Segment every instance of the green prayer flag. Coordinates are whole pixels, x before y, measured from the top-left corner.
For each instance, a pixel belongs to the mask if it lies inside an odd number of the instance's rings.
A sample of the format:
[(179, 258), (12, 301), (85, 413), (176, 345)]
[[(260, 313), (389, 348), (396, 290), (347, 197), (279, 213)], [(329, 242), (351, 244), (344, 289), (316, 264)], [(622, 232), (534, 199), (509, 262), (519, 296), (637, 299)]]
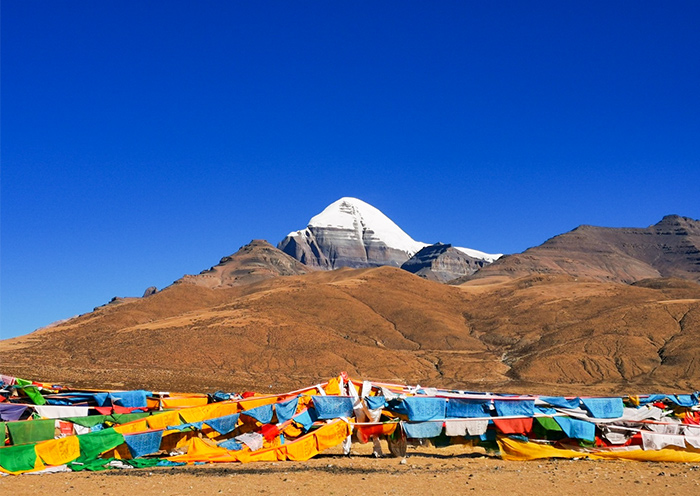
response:
[(62, 419), (78, 425), (91, 428), (98, 424), (102, 424), (107, 421), (113, 422), (117, 424), (122, 424), (150, 416), (151, 412), (135, 412), (137, 413), (102, 415), (91, 415), (83, 417), (69, 417)]
[(135, 468), (146, 468), (151, 467), (158, 466), (163, 460), (159, 458), (140, 458), (136, 459), (124, 460), (124, 463), (128, 464)]
[(586, 440), (582, 439), (578, 439), (579, 445), (584, 448), (594, 448), (596, 444), (595, 441)]
[(37, 458), (35, 447), (32, 443), (31, 445), (12, 446), (0, 448), (0, 467), (9, 472), (14, 472), (34, 470)]
[(0, 447), (5, 446), (6, 434), (5, 422), (0, 422)]
[(85, 470), (92, 471), (97, 471), (106, 470), (110, 467), (106, 466), (115, 458), (102, 459), (98, 459), (88, 460), (77, 460), (73, 462), (68, 463), (67, 466), (70, 470), (75, 471), (81, 471)]
[(36, 386), (26, 386), (19, 389), (19, 390), (24, 392), (32, 401), (35, 405), (42, 405), (46, 404), (46, 400), (41, 394)]
[(10, 422), (6, 423), (12, 444), (15, 445), (30, 443), (34, 443), (55, 438), (55, 419), (47, 419), (45, 420), (30, 420)]
[(137, 420), (150, 416), (152, 414), (149, 412), (134, 412), (136, 413), (121, 414), (113, 413), (110, 418), (117, 424), (122, 424), (130, 422)]
[(536, 422), (544, 429), (550, 431), (562, 431), (562, 429), (553, 417), (535, 417)]
[(32, 382), (31, 381), (19, 378), (15, 378), (16, 385), (21, 386), (27, 386), (32, 384)]
[(112, 420), (112, 415), (90, 415), (83, 417), (69, 417), (62, 419), (77, 425), (90, 428), (96, 425), (101, 424), (108, 420)]
[(533, 431), (537, 437), (549, 440), (558, 440), (564, 438), (565, 435), (562, 429), (554, 419), (550, 417), (535, 417), (535, 421), (533, 424)]
[(82, 462), (89, 461), (99, 457), (99, 455), (124, 443), (124, 436), (120, 433), (116, 432), (113, 428), (108, 428), (103, 430), (89, 433), (78, 436), (81, 456), (77, 461)]

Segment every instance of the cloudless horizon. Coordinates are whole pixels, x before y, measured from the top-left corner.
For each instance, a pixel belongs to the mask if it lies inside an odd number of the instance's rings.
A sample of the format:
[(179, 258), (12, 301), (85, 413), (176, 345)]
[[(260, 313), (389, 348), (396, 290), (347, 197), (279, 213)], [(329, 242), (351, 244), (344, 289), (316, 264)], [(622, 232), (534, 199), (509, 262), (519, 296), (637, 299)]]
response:
[(13, 337), (93, 309), (116, 296), (140, 296), (148, 286), (165, 287), (183, 275), (199, 273), (255, 238), (276, 244), (338, 198), (351, 195), (375, 206), (417, 241), (450, 243), (491, 253), (517, 253), (585, 223), (609, 227), (647, 227), (669, 213), (700, 219), (700, 3), (694, 1), (492, 2), (284, 2), (33, 1), (1, 3), (1, 85), (0, 338)]

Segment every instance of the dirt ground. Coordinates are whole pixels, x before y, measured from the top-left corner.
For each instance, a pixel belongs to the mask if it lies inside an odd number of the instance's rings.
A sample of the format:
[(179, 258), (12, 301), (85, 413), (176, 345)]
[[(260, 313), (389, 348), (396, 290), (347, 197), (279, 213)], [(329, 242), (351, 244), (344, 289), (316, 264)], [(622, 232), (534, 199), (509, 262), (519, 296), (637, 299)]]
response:
[(444, 448), (410, 447), (406, 458), (374, 458), (371, 454), (371, 444), (354, 446), (350, 457), (343, 456), (339, 449), (330, 450), (307, 462), (292, 462), (202, 465), (169, 468), (117, 470), (92, 473), (63, 473), (47, 475), (6, 476), (0, 478), (0, 494), (18, 496), (23, 495), (66, 494), (89, 495), (211, 495), (233, 493), (244, 495), (285, 494), (324, 495), (394, 495), (459, 494), (500, 495), (507, 494), (552, 496), (591, 494), (598, 496), (617, 495), (689, 495), (700, 494), (700, 465), (619, 461), (556, 460), (522, 462), (507, 462), (470, 448), (455, 446)]

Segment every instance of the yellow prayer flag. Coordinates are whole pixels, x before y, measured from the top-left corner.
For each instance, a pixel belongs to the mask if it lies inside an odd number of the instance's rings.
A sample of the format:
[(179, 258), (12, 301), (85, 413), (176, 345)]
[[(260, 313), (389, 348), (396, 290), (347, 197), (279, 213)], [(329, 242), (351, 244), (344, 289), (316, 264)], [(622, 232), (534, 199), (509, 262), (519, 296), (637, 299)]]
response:
[(43, 442), (37, 444), (35, 448), (37, 456), (41, 458), (46, 465), (59, 466), (71, 462), (80, 456), (79, 441), (77, 436), (73, 435), (62, 438), (50, 440)]

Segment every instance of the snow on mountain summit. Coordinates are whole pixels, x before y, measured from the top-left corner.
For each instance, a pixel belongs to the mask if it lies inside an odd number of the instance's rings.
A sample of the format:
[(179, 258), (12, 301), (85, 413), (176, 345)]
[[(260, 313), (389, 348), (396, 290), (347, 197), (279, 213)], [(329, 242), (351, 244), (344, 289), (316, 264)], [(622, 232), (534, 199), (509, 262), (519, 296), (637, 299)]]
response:
[[(359, 199), (351, 197), (344, 197), (332, 203), (309, 221), (309, 226), (349, 229), (369, 229), (374, 232), (376, 240), (381, 241), (391, 247), (403, 250), (412, 255), (429, 244), (414, 240), (382, 212), (373, 206)], [(465, 247), (454, 247), (458, 250), (475, 259), (481, 259), (491, 263), (501, 257), (503, 254), (491, 254)]]
[(359, 199), (350, 197), (344, 197), (332, 203), (309, 221), (308, 227), (345, 229), (354, 231), (358, 233), (359, 239), (363, 239), (363, 234), (370, 230), (372, 240), (382, 242), (390, 247), (404, 251), (411, 255), (423, 248), (426, 244), (414, 240), (377, 208)]
[[(400, 266), (428, 244), (413, 239), (382, 212), (373, 206), (356, 198), (344, 197), (329, 205), (320, 213), (311, 218), (305, 229), (291, 232), (286, 238), (279, 243), (278, 248), (305, 264), (328, 270), (343, 267), (372, 267), (385, 265)], [(501, 255), (493, 255), (467, 248), (456, 248), (472, 257), (490, 263)]]
[(458, 250), (473, 258), (477, 259), (481, 259), (491, 263), (503, 256), (503, 254), (491, 254), (487, 253), (477, 250), (469, 248), (461, 247), (454, 247)]

